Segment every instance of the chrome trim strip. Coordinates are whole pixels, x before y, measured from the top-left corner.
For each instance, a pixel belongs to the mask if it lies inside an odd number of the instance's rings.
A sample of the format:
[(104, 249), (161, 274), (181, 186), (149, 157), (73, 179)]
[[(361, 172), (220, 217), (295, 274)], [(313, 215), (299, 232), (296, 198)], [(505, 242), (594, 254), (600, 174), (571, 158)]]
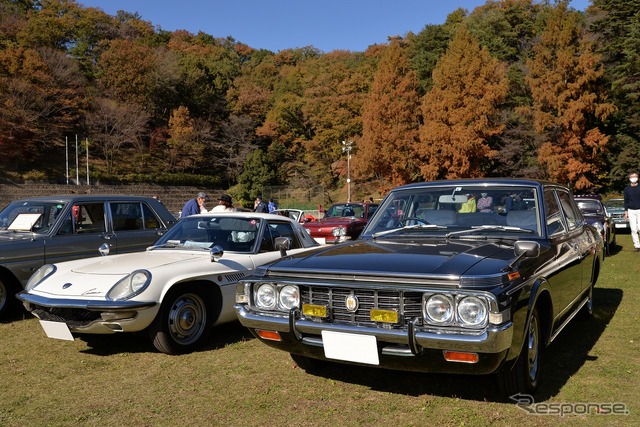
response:
[(549, 345), (554, 340), (567, 325), (580, 311), (588, 302), (588, 294), (587, 296), (577, 307), (565, 320), (553, 334), (550, 338), (549, 341)]
[(395, 283), (406, 284), (435, 285), (460, 286), (460, 277), (452, 275), (443, 275), (440, 277), (433, 277), (425, 279), (423, 275), (403, 275), (398, 272), (388, 273), (377, 273), (374, 277), (368, 271), (354, 272), (349, 272), (349, 274), (342, 274), (338, 272), (328, 274), (323, 272), (312, 272), (306, 273), (298, 271), (292, 272), (287, 272), (283, 270), (278, 270), (270, 269), (265, 276), (273, 280), (281, 278), (293, 278), (297, 280), (320, 280), (360, 282), (379, 282), (391, 280)]
[(158, 304), (154, 301), (132, 301), (128, 300), (120, 301), (106, 301), (73, 299), (53, 298), (30, 294), (26, 291), (22, 291), (15, 296), (24, 303), (53, 308), (69, 308), (84, 309), (94, 311), (117, 310), (127, 310), (152, 307)]

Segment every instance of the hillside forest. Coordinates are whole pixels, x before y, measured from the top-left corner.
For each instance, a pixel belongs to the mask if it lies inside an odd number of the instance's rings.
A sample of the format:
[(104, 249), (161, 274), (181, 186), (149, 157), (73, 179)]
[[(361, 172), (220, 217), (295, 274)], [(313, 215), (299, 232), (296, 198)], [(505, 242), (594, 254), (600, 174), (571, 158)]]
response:
[[(150, 182), (227, 187), (237, 200), (250, 200), (266, 186), (345, 188), (348, 173), (358, 189), (354, 198), (384, 193), (394, 186), (415, 181), (472, 177), (527, 177), (547, 179), (567, 184), (576, 191), (614, 192), (623, 189), (628, 172), (640, 164), (640, 0), (593, 0), (586, 12), (575, 11), (564, 1), (491, 0), (472, 11), (455, 9), (441, 25), (426, 25), (418, 34), (390, 35), (387, 43), (370, 45), (364, 52), (340, 51), (323, 52), (309, 45), (275, 52), (252, 47), (230, 37), (221, 38), (201, 32), (165, 31), (132, 12), (119, 11), (115, 17), (72, 0), (0, 0), (0, 175), (7, 179), (64, 180), (67, 145), (80, 138), (81, 158), (87, 154), (92, 178), (102, 182)], [(353, 142), (349, 166), (342, 142)]]

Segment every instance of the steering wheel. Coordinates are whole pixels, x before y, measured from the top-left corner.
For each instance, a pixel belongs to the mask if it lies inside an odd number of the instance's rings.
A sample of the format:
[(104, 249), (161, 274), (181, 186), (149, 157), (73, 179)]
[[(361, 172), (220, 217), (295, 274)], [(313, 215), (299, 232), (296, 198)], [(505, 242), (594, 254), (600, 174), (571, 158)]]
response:
[(414, 221), (418, 223), (420, 223), (424, 225), (430, 225), (430, 223), (423, 219), (418, 217), (407, 217), (403, 219), (401, 219), (398, 223), (399, 225), (404, 226), (407, 224), (404, 224), (410, 221)]

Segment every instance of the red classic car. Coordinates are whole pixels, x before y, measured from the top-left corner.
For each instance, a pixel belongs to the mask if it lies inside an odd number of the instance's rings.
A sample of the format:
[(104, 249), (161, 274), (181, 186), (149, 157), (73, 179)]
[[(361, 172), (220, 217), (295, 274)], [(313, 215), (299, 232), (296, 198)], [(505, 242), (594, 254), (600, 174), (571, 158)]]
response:
[(325, 217), (315, 222), (304, 223), (303, 225), (309, 232), (312, 237), (320, 244), (331, 243), (340, 243), (357, 238), (364, 228), (369, 218), (370, 218), (379, 205), (370, 203), (340, 203), (332, 205), (325, 213)]

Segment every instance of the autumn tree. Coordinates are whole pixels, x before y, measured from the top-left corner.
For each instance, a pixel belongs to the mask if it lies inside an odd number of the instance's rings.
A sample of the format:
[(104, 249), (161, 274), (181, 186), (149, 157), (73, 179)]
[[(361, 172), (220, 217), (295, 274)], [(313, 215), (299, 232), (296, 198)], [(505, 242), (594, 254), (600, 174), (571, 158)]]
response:
[(149, 116), (139, 105), (119, 103), (114, 100), (106, 98), (98, 98), (93, 101), (93, 107), (87, 116), (87, 125), (91, 135), (91, 146), (104, 160), (106, 164), (106, 172), (109, 174), (126, 172), (131, 173), (143, 173), (137, 165), (131, 162), (122, 160), (127, 158), (133, 147), (139, 146), (139, 142), (146, 132)]
[(418, 171), (417, 166), (412, 157), (411, 149), (418, 139), (418, 132), (420, 121), (419, 109), (418, 82), (415, 71), (410, 66), (408, 44), (402, 39), (393, 37), (382, 54), (368, 94), (364, 102), (362, 115), (363, 125), (362, 139), (356, 141), (357, 149), (353, 163), (355, 175), (365, 179), (373, 179), (378, 182), (379, 191), (385, 191), (392, 187), (410, 182), (415, 178)]
[(198, 137), (194, 121), (187, 107), (182, 106), (172, 111), (169, 119), (168, 126), (169, 137), (167, 141), (168, 148), (165, 157), (168, 170), (174, 172), (195, 171), (196, 168), (203, 156), (205, 145)]
[(533, 98), (532, 112), (536, 131), (542, 135), (543, 140), (538, 150), (538, 159), (545, 168), (550, 179), (570, 185), (579, 190), (599, 185), (603, 177), (607, 146), (609, 137), (601, 132), (598, 126), (614, 111), (614, 106), (605, 99), (598, 86), (603, 74), (600, 56), (594, 52), (594, 47), (585, 34), (581, 14), (568, 9), (567, 2), (563, 1), (548, 10), (546, 26), (533, 50), (534, 56), (528, 61), (529, 75), (526, 80)]
[(420, 172), (425, 180), (475, 177), (485, 175), (496, 152), (493, 146), (493, 139), (502, 133), (504, 126), (498, 120), (498, 108), (508, 92), (508, 83), (504, 64), (492, 57), (486, 48), (481, 48), (478, 42), (465, 27), (461, 26), (456, 33), (446, 53), (439, 61), (433, 72), (433, 88), (423, 97), (422, 108), (424, 122), (420, 129), (420, 142), (415, 145), (415, 152), (421, 161)]

